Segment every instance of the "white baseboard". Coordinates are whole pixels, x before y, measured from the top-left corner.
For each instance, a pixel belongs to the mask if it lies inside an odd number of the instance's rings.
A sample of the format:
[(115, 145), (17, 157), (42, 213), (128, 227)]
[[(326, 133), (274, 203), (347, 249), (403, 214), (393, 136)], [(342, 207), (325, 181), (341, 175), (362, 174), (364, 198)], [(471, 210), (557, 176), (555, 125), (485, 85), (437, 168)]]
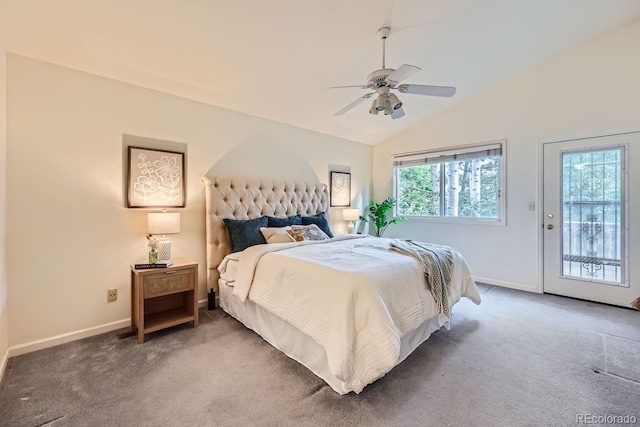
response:
[[(3, 374), (8, 358), (51, 347), (61, 344), (81, 339), (122, 328), (129, 327), (132, 319), (128, 318), (117, 321), (85, 329), (64, 334), (11, 347), (7, 350), (0, 365), (0, 380)], [(206, 308), (208, 303), (208, 299), (198, 300), (198, 306), (202, 308)]]
[(8, 348), (9, 357), (12, 357), (50, 347), (103, 333), (130, 326), (131, 322), (130, 318), (125, 319), (81, 330), (71, 332), (40, 340), (35, 341), (28, 343)]
[(510, 282), (503, 281), (481, 277), (474, 276), (473, 279), (477, 282), (481, 282), (486, 284), (498, 286), (513, 289), (519, 290), (536, 293), (542, 293), (542, 292), (537, 285), (528, 285)]
[(9, 350), (8, 347), (0, 361), (0, 384), (2, 381), (5, 370), (9, 357)]

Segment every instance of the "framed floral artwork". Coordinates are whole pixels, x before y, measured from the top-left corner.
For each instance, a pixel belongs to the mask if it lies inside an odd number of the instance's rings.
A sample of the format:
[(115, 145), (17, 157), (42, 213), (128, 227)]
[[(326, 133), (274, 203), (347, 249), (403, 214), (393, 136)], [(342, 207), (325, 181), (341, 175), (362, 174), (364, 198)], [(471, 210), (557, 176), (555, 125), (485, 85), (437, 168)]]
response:
[(132, 208), (185, 207), (185, 185), (184, 178), (185, 174), (184, 159), (184, 153), (129, 146), (128, 151), (127, 196), (127, 207)]
[(330, 207), (349, 207), (351, 203), (351, 173), (331, 171), (330, 176), (331, 183), (330, 188)]

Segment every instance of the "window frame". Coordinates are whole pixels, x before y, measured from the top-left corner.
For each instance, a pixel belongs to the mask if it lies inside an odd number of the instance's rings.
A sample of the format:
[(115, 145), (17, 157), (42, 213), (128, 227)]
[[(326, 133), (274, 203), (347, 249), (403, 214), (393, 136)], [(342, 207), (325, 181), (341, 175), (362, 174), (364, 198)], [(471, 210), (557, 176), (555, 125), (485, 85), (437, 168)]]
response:
[[(395, 216), (401, 215), (411, 221), (420, 221), (440, 223), (489, 225), (497, 225), (502, 226), (506, 225), (506, 198), (507, 194), (506, 187), (506, 161), (507, 149), (506, 138), (484, 142), (465, 145), (404, 153), (392, 154), (393, 182), (393, 196), (396, 201), (393, 212)], [(443, 179), (439, 179), (440, 191), (440, 216), (409, 215), (398, 213), (398, 171), (402, 166), (395, 164), (404, 161), (409, 161), (424, 158), (435, 159), (453, 156), (461, 156), (471, 153), (499, 147), (501, 151), (500, 155), (499, 178), (498, 182), (499, 188), (498, 218), (480, 218), (445, 216), (443, 207), (444, 203), (443, 190), (445, 183)], [(440, 162), (442, 171), (445, 159)]]

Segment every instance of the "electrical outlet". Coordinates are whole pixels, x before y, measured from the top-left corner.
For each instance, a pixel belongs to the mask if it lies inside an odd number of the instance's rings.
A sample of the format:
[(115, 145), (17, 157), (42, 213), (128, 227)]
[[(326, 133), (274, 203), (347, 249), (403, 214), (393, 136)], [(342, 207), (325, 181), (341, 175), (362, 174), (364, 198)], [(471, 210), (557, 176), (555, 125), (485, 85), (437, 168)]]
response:
[(110, 301), (116, 301), (118, 297), (118, 292), (117, 288), (112, 288), (114, 289), (108, 289), (107, 294), (107, 300)]

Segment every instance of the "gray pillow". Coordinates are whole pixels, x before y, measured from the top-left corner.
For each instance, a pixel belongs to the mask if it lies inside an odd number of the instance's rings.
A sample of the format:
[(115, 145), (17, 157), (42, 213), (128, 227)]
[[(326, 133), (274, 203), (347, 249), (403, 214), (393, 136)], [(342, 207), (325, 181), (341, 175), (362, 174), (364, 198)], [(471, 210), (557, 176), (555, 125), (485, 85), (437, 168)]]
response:
[(302, 225), (306, 225), (315, 224), (324, 232), (331, 238), (334, 237), (330, 229), (327, 218), (325, 212), (312, 216), (302, 217)]
[(223, 219), (228, 231), (231, 243), (231, 252), (239, 252), (251, 246), (261, 244), (266, 244), (264, 237), (260, 231), (260, 227), (267, 227), (268, 221), (266, 216), (248, 220), (236, 220), (227, 218)]
[(268, 216), (268, 227), (272, 228), (277, 227), (282, 227), (294, 225), (302, 225), (301, 218), (302, 218), (300, 214), (284, 218)]

